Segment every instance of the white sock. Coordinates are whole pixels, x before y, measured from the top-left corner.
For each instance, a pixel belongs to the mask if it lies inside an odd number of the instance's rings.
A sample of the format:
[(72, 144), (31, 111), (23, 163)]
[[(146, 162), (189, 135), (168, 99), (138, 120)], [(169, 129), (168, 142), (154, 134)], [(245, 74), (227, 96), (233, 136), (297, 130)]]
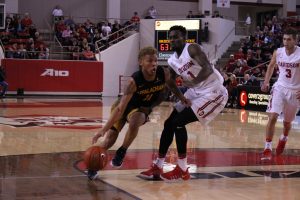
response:
[(177, 163), (182, 170), (185, 171), (187, 170), (187, 158), (183, 158), (185, 159), (179, 159), (178, 158)]
[(272, 142), (265, 142), (265, 149), (269, 149), (272, 150)]
[(163, 164), (165, 160), (165, 158), (158, 158), (154, 161), (154, 165), (155, 164), (160, 168), (164, 167), (163, 166)]
[(289, 136), (284, 136), (283, 133), (280, 137), (280, 140), (285, 141), (287, 141), (288, 137)]

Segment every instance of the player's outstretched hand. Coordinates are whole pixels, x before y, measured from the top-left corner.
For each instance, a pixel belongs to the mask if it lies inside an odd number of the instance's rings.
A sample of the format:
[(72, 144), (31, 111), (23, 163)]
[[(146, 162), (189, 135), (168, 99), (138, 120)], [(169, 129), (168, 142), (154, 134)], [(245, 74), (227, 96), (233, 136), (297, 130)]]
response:
[(270, 91), (269, 90), (269, 83), (266, 83), (264, 81), (261, 87), (261, 91), (266, 92)]
[(92, 144), (95, 144), (99, 138), (104, 136), (105, 134), (106, 133), (102, 131), (102, 129), (94, 135), (92, 139)]

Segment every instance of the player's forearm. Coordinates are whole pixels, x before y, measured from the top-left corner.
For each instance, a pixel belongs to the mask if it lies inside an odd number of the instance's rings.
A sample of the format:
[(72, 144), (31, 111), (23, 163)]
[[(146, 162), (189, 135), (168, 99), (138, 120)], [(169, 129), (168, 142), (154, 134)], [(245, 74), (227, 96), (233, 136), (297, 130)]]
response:
[(119, 106), (117, 106), (112, 113), (107, 122), (102, 129), (104, 133), (105, 132), (108, 131), (113, 125), (114, 123), (118, 121), (123, 114), (124, 113), (124, 109), (119, 108)]
[(197, 84), (205, 80), (213, 73), (213, 69), (209, 66), (207, 67), (202, 69), (199, 73), (195, 79), (193, 79), (193, 83), (196, 84)]
[(274, 66), (269, 66), (266, 73), (264, 80), (264, 83), (268, 84), (273, 74), (274, 70)]

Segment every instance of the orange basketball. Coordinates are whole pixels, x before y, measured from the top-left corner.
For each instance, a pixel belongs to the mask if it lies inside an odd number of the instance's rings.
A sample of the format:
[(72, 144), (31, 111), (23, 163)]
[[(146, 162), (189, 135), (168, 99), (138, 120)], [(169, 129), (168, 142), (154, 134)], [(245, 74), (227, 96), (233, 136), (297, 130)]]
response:
[(106, 165), (108, 161), (108, 157), (105, 149), (102, 148), (98, 146), (92, 146), (87, 149), (84, 154), (84, 163), (86, 164), (87, 168), (88, 169), (97, 171), (103, 169)]

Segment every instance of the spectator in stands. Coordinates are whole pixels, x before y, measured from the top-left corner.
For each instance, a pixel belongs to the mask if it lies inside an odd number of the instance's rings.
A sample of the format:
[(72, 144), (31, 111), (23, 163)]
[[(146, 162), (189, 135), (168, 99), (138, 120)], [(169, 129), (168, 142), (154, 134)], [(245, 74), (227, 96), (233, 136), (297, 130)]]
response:
[(240, 59), (245, 58), (245, 56), (243, 52), (243, 50), (241, 47), (237, 53), (235, 53), (234, 58), (236, 60)]
[(0, 98), (6, 97), (5, 96), (8, 86), (8, 83), (5, 81), (6, 77), (6, 73), (4, 67), (2, 66), (0, 66), (0, 84), (2, 87), (1, 93), (0, 94)]
[(242, 85), (247, 86), (252, 86), (252, 80), (250, 79), (250, 75), (247, 73), (244, 74), (244, 79), (242, 83)]
[(154, 6), (151, 6), (148, 10), (148, 16), (147, 14), (146, 19), (156, 19), (157, 15), (157, 11)]
[(82, 59), (85, 60), (95, 60), (95, 56), (93, 52), (93, 50), (92, 52), (89, 46), (85, 47), (87, 48), (82, 52)]
[(32, 20), (29, 15), (29, 13), (25, 13), (23, 18), (21, 20), (21, 24), (23, 29), (32, 25)]
[[(97, 32), (94, 36), (93, 40), (93, 44), (97, 43), (95, 42), (101, 40), (102, 38), (102, 33)], [(97, 29), (96, 28), (96, 30), (97, 30)]]
[(194, 18), (196, 16), (194, 16), (192, 11), (191, 10), (187, 13), (189, 14), (185, 17), (190, 18)]
[(61, 20), (55, 24), (55, 29), (56, 35), (58, 38), (59, 40), (62, 36), (62, 32), (66, 29), (66, 27), (63, 20)]
[(134, 14), (131, 18), (130, 22), (136, 24), (136, 25), (140, 23), (140, 17), (139, 17), (137, 12), (134, 12)]
[(15, 30), (15, 35), (16, 35), (21, 32), (23, 31), (23, 26), (22, 28), (21, 20), (20, 16), (16, 16), (18, 17), (14, 20), (17, 20), (14, 22)]
[(227, 107), (235, 107), (237, 103), (237, 87), (238, 83), (235, 75), (234, 74), (230, 74), (230, 82), (229, 82), (227, 90), (228, 90), (228, 102)]
[(105, 36), (109, 35), (110, 33), (111, 35), (111, 24), (107, 22), (105, 22), (102, 28), (102, 34)]
[(232, 54), (231, 53), (230, 58), (228, 62), (225, 67), (226, 72), (231, 72), (231, 74), (234, 70), (236, 66), (235, 64), (236, 62), (234, 58), (234, 55)]
[(67, 26), (66, 28), (62, 33), (62, 42), (64, 46), (68, 46), (71, 45), (72, 31), (70, 27), (71, 26)]
[(63, 11), (60, 7), (59, 5), (56, 5), (52, 12), (53, 19), (54, 23), (58, 23), (57, 22), (62, 20), (64, 19), (63, 15)]
[(80, 50), (82, 51), (88, 48), (86, 47), (89, 47), (88, 40), (85, 38), (83, 38), (80, 44)]
[(45, 46), (42, 42), (36, 50), (38, 53), (38, 59), (48, 59), (49, 55), (49, 49), (45, 47)]
[(247, 59), (246, 57), (247, 64), (250, 68), (254, 67), (258, 64), (257, 59), (256, 61), (253, 57), (253, 54), (251, 50), (249, 49), (248, 48)]
[(26, 54), (27, 54), (25, 47), (24, 49), (24, 45), (25, 44), (21, 43), (20, 42), (19, 47), (17, 51), (15, 56), (17, 56), (14, 58), (25, 59), (26, 58)]
[(249, 35), (251, 26), (252, 21), (251, 23), (251, 18), (248, 12), (245, 22), (246, 30), (246, 35)]
[(262, 58), (261, 54), (262, 50), (259, 48), (257, 48), (256, 51), (255, 55), (253, 59), (255, 60), (257, 64), (262, 62)]
[(241, 64), (241, 65), (238, 76), (241, 77), (239, 76), (243, 76), (246, 71), (250, 69), (250, 68), (247, 64), (246, 60), (245, 59), (241, 59), (239, 60)]
[(9, 48), (8, 46), (8, 51), (5, 53), (7, 53), (6, 57), (9, 58), (17, 58), (17, 54), (18, 46), (17, 42), (14, 42)]
[(38, 59), (38, 51), (37, 53), (33, 42), (31, 43), (30, 44), (27, 48), (27, 58), (30, 59)]
[(8, 17), (7, 19), (6, 17), (5, 24), (5, 31), (8, 32), (14, 32), (15, 27), (14, 26), (13, 21), (12, 23), (12, 18)]

